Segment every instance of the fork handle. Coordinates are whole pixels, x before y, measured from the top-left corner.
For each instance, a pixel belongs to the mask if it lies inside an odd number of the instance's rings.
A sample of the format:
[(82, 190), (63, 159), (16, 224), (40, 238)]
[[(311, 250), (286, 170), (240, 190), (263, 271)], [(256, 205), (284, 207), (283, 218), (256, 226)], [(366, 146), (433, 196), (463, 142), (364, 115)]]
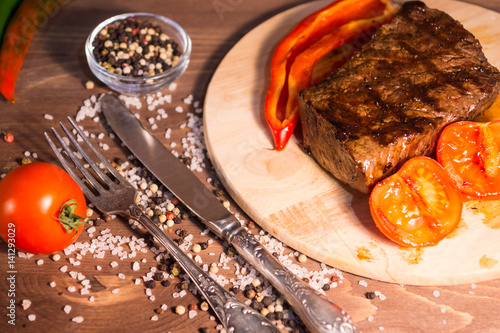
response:
[(250, 333), (257, 332), (281, 332), (268, 319), (264, 317), (258, 312), (245, 304), (220, 285), (205, 272), (191, 259), (146, 215), (142, 211), (137, 205), (132, 204), (127, 211), (122, 214), (141, 223), (157, 240), (160, 244), (164, 246), (171, 255), (180, 265), (189, 276), (206, 300), (211, 306), (222, 323), (228, 332), (246, 332)]

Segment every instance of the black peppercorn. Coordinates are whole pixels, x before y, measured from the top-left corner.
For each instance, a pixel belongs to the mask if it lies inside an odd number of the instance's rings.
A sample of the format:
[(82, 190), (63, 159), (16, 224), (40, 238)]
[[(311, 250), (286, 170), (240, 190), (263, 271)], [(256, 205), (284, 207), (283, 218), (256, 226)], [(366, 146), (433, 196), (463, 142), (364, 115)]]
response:
[(187, 236), (187, 232), (185, 230), (181, 229), (177, 229), (176, 231), (175, 229), (175, 234), (180, 237), (183, 238)]
[(160, 205), (166, 201), (166, 200), (167, 199), (162, 196), (156, 196), (158, 197), (154, 197), (152, 200), (155, 204), (156, 205)]
[(267, 314), (266, 317), (268, 319), (272, 321), (277, 320), (277, 318), (276, 313), (272, 312), (271, 312)]
[(147, 280), (149, 281), (145, 281), (144, 286), (145, 284), (145, 287), (150, 289), (154, 288), (156, 284), (154, 280)]
[(251, 307), (256, 310), (260, 312), (264, 307), (264, 305), (260, 302), (254, 301), (251, 303)]
[(266, 307), (267, 307), (272, 304), (272, 298), (269, 296), (265, 296), (262, 301), (263, 305)]
[(366, 298), (369, 299), (374, 299), (376, 296), (374, 292), (366, 292), (365, 295)]

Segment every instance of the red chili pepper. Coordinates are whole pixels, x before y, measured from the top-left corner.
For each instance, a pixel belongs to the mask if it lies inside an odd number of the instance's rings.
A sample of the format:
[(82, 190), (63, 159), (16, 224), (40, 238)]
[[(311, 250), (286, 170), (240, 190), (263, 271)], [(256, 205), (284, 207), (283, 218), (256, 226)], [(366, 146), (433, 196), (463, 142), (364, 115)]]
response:
[(290, 122), (298, 122), (299, 115), (298, 106), (298, 96), (300, 91), (312, 86), (312, 78), (313, 70), (316, 64), (331, 51), (350, 41), (373, 35), (381, 25), (390, 21), (395, 14), (396, 8), (391, 7), (383, 14), (374, 18), (352, 21), (325, 35), (296, 57), (290, 69), (288, 76), (288, 98), (286, 108), (286, 113)]
[(67, 0), (24, 0), (19, 6), (12, 18), (6, 30), (0, 52), (0, 93), (9, 101), (15, 103), (14, 92), (16, 82), (27, 52), (34, 34), (41, 25), (46, 21), (56, 8)]
[(387, 7), (387, 0), (338, 0), (315, 12), (304, 19), (279, 43), (274, 53), (271, 63), (271, 80), (266, 99), (265, 108), (266, 119), (273, 134), (276, 150), (284, 149), (293, 132), (298, 119), (286, 113), (286, 105), (288, 98), (288, 84), (287, 80), (288, 72), (295, 58), (308, 47), (327, 33), (351, 21), (375, 17), (381, 15)]

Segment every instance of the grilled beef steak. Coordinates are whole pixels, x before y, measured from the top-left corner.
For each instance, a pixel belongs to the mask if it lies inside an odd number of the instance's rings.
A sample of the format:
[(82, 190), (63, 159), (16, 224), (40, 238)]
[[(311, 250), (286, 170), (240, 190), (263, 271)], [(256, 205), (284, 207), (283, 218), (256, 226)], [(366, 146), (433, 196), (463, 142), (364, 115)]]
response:
[(405, 2), (391, 22), (381, 27), (369, 43), (346, 64), (322, 82), (300, 93), (299, 104), (304, 147), (320, 165), (341, 181), (362, 192), (368, 193), (377, 182), (395, 172), (405, 161), (414, 156), (431, 154), (441, 131), (447, 124), (460, 120), (470, 120), (489, 107), (495, 99), (500, 88), (500, 75), (498, 70), (487, 62), (479, 43), (461, 24), (442, 11), (426, 7), (424, 3), (417, 1)]

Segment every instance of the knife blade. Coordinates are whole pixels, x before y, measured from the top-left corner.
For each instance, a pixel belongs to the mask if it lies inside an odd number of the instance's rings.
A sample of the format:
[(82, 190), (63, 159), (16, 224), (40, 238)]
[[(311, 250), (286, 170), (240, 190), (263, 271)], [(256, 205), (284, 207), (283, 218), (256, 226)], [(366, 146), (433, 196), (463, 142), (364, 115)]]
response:
[(240, 224), (234, 217), (194, 174), (155, 137), (149, 132), (128, 108), (114, 95), (105, 95), (100, 99), (102, 111), (108, 123), (115, 133), (143, 165), (187, 207), (201, 219), (214, 222), (210, 226), (212, 231), (220, 237), (225, 237), (222, 233), (232, 225), (239, 228)]
[(228, 241), (239, 253), (246, 260), (270, 281), (274, 286), (287, 300), (309, 330), (313, 332), (357, 332), (357, 328), (346, 313), (339, 307), (295, 276), (278, 261), (252, 234), (247, 232), (240, 223), (187, 167), (176, 157), (153, 135), (149, 132), (128, 108), (115, 95), (107, 94), (100, 99), (101, 109), (108, 124), (119, 138), (149, 171), (189, 209), (199, 217), (203, 223), (218, 236)]

